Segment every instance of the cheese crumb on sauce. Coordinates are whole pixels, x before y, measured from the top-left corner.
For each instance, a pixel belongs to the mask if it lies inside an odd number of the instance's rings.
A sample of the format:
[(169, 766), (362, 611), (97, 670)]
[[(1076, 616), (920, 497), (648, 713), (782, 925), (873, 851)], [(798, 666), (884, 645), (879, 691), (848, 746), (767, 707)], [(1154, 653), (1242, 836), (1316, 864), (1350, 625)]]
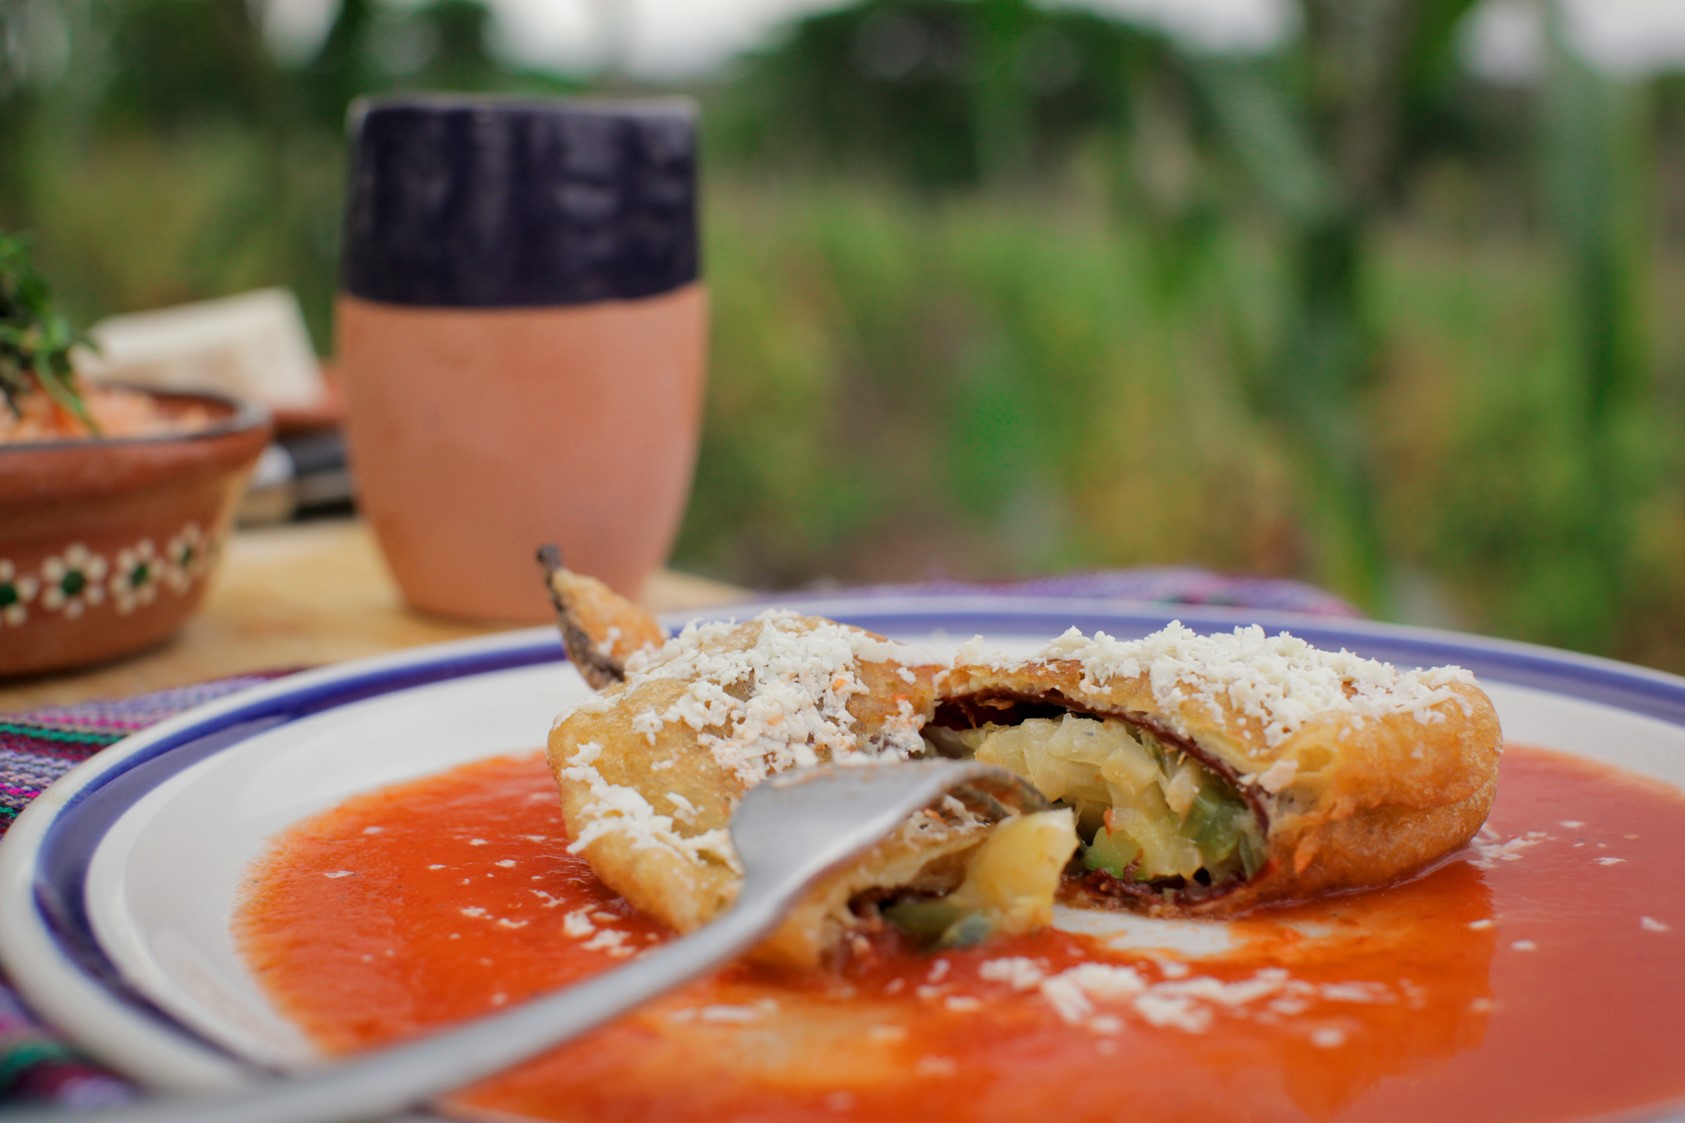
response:
[(756, 1021), (778, 1011), (779, 1003), (774, 999), (760, 999), (752, 1004), (740, 1005), (716, 1004), (702, 1007), (695, 1012), (695, 1016), (702, 1022), (721, 1024), (740, 1024)]
[(563, 915), (563, 933), (570, 938), (581, 939), (595, 933), (596, 927), (588, 914), (590, 910), (586, 907), (581, 907)]
[(1242, 1016), (1294, 1016), (1308, 1010), (1312, 1002), (1359, 1004), (1395, 1003), (1401, 995), (1388, 985), (1372, 982), (1343, 982), (1315, 984), (1294, 978), (1283, 968), (1263, 968), (1247, 979), (1227, 981), (1183, 971), (1154, 983), (1135, 967), (1088, 962), (1051, 975), (1036, 961), (1022, 957), (1003, 957), (982, 962), (978, 974), (983, 980), (1002, 983), (1019, 992), (1037, 991), (1063, 1021), (1106, 1035), (1119, 1031), (1117, 1015), (1101, 1011), (1103, 1005), (1120, 1006), (1148, 1025), (1199, 1034), (1209, 1029), (1219, 1012)]
[(1483, 826), (1469, 844), (1478, 856), (1468, 863), (1476, 868), (1490, 870), (1500, 861), (1509, 862), (1521, 860), (1524, 851), (1553, 838), (1546, 831), (1531, 831), (1503, 842), (1498, 841), (1499, 836), (1488, 827)]
[(603, 928), (596, 930), (595, 935), (579, 946), (588, 951), (604, 951), (617, 958), (631, 955), (634, 951), (625, 945), (628, 939), (627, 933), (619, 930)]

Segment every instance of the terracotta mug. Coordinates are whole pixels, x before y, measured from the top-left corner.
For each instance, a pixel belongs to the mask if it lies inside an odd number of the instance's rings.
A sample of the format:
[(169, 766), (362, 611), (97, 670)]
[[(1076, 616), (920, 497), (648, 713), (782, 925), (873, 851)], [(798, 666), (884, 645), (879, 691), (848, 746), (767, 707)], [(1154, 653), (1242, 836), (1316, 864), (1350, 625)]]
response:
[(349, 446), (360, 506), (408, 603), (424, 611), (475, 619), (532, 622), (550, 617), (534, 554), (541, 543), (558, 542), (568, 563), (631, 596), (669, 553), (688, 494), (699, 434), (708, 308), (697, 265), (695, 110), (685, 101), (521, 100), (442, 96), (358, 102), (350, 114), (352, 153), (337, 322), (338, 367), (346, 400)]

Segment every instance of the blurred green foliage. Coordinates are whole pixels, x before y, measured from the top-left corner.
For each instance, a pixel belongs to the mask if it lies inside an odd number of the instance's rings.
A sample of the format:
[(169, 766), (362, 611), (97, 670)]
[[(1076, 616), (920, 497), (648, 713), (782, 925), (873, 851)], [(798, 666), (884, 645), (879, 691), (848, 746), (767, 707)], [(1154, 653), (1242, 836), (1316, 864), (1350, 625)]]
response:
[[(1300, 32), (1276, 52), (1249, 57), (1199, 53), (1144, 28), (1019, 0), (871, 0), (796, 23), (780, 41), (697, 87), (707, 128), (706, 265), (716, 311), (707, 428), (679, 564), (761, 586), (931, 576), (999, 577), (1077, 567), (1180, 563), (1301, 577), (1330, 585), (1378, 612), (1685, 666), (1685, 327), (1664, 312), (1685, 296), (1679, 175), (1685, 167), (1685, 80), (1621, 84), (1584, 66), (1556, 33), (1540, 81), (1524, 88), (1483, 86), (1460, 66), (1456, 45), (1469, 0), (1302, 0)], [(486, 10), (471, 0), (393, 6), (349, 0), (312, 57), (284, 62), (269, 52), (247, 0), (12, 0), (0, 16), (0, 226), (34, 230), (42, 264), (80, 317), (278, 283), (299, 291), (323, 348), (329, 350), (345, 104), (362, 93), (436, 87), (548, 94), (637, 90), (624, 79), (513, 71), (488, 49)]]

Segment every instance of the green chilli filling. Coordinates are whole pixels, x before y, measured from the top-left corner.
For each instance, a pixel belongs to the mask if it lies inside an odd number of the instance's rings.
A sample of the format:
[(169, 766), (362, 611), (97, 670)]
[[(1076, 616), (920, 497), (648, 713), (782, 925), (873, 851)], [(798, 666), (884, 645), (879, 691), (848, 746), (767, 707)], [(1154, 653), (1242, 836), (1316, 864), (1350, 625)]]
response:
[(985, 725), (975, 729), (941, 731), (946, 747), (959, 747), (978, 760), (998, 764), (1030, 780), (1050, 799), (1076, 811), (1082, 866), (1128, 881), (1169, 884), (1216, 884), (1252, 877), (1263, 864), (1267, 851), (1251, 806), (1231, 785), (1196, 759), (1144, 731), (1120, 721), (1068, 714), (1058, 718), (1032, 718), (1013, 725)]

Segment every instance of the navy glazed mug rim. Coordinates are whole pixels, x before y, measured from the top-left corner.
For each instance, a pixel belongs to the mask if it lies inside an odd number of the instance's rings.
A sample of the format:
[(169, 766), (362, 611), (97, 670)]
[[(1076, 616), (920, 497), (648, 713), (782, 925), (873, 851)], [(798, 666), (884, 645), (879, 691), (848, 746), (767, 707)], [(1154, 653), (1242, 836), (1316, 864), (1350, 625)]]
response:
[(357, 99), (348, 110), (349, 168), (341, 267), (341, 291), (360, 299), (403, 306), (446, 308), (534, 308), (647, 298), (670, 292), (698, 280), (696, 105), (687, 98), (538, 98), (516, 95), (422, 93)]
[(694, 122), (699, 112), (695, 99), (679, 95), (665, 95), (645, 97), (619, 97), (608, 95), (572, 95), (557, 97), (494, 93), (458, 93), (434, 91), (412, 93), (364, 95), (351, 100), (346, 115), (347, 134), (354, 140), (364, 118), (373, 113), (403, 110), (443, 112), (501, 111), (520, 110), (542, 115), (657, 118), (678, 116)]

